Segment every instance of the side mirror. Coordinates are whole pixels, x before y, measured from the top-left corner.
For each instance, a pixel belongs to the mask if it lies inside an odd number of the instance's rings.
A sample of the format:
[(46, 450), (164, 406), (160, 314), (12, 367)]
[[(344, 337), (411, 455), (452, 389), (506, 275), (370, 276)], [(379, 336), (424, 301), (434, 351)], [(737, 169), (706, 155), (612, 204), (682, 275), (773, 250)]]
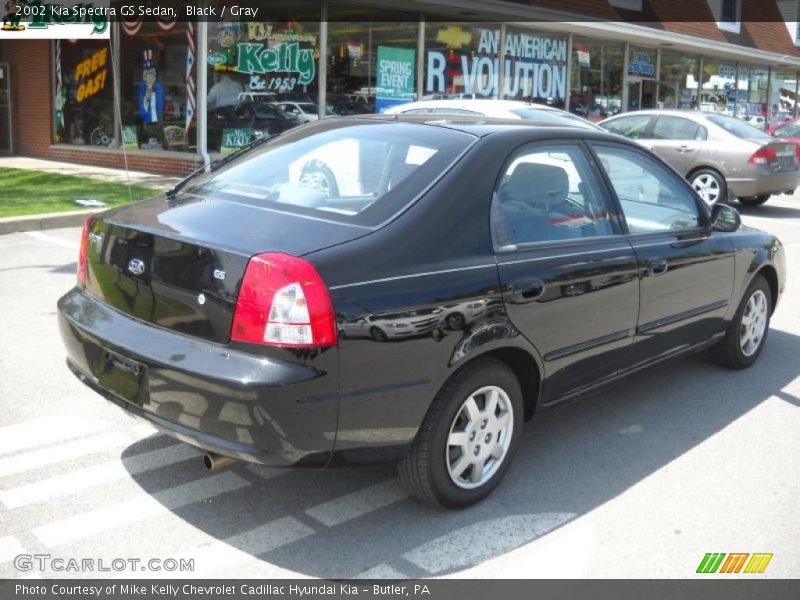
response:
[(711, 229), (723, 232), (735, 232), (741, 227), (741, 219), (739, 213), (735, 208), (723, 203), (718, 203), (713, 206), (710, 221)]

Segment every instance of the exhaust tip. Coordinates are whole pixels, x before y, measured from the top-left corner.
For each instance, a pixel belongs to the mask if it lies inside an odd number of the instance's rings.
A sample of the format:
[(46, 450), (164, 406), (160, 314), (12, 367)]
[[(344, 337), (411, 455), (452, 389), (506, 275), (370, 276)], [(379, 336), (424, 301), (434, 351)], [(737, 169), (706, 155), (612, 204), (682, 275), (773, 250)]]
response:
[(203, 455), (203, 463), (206, 469), (213, 472), (222, 470), (232, 465), (235, 461), (234, 458), (209, 452)]

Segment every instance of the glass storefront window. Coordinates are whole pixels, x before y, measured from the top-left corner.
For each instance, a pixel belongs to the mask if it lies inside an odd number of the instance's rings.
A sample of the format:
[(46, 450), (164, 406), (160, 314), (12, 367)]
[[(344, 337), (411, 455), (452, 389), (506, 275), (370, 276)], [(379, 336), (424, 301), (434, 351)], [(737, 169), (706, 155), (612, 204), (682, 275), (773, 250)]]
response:
[(343, 115), (379, 112), (391, 106), (416, 99), (418, 27), (417, 23), (389, 22), (330, 22), (328, 26), (328, 63), (326, 101), (329, 113)]
[(631, 46), (629, 52), (627, 77), (628, 87), (628, 110), (650, 109), (656, 107), (656, 76), (657, 54), (656, 49), (642, 48)]
[[(552, 35), (508, 26), (506, 32), (504, 49), (503, 90), (503, 98), (512, 99), (546, 104), (564, 109), (567, 92), (566, 84), (568, 37)], [(499, 27), (496, 33), (499, 40)]]
[(766, 127), (767, 107), (767, 101), (768, 69), (740, 64), (737, 77), (738, 81), (737, 91), (738, 99), (736, 116), (762, 129)]
[(768, 105), (769, 115), (767, 121), (770, 126), (779, 124), (784, 121), (794, 118), (796, 105), (796, 97), (797, 73), (794, 71), (787, 71), (773, 70), (771, 74), (769, 97)]
[(213, 152), (224, 152), (242, 145), (259, 136), (279, 133), (296, 125), (317, 118), (319, 44), (319, 22), (299, 22), (288, 19), (260, 22), (231, 22), (209, 23), (208, 30), (207, 81), (208, 149)]
[(428, 99), (457, 98), (499, 98), (499, 47), (500, 29), (498, 24), (450, 23), (427, 23), (425, 33), (425, 74), (423, 90), (423, 98)]
[(577, 37), (573, 39), (571, 88), (569, 111), (594, 121), (598, 121), (622, 111), (622, 97), (624, 54), (624, 44), (594, 41), (584, 38)]
[[(120, 45), (121, 83), (121, 119), (123, 142), (128, 149), (196, 151), (196, 122), (194, 118), (195, 92), (194, 41), (193, 30), (186, 22), (148, 23), (140, 21), (136, 23), (123, 23), (121, 29), (122, 41)], [(187, 64), (191, 69), (190, 79), (187, 79)]]
[(56, 40), (56, 85), (54, 103), (54, 139), (56, 143), (101, 146), (111, 146), (114, 142), (114, 113), (110, 47), (106, 41), (80, 40)]
[(699, 110), (710, 113), (726, 114), (730, 116), (734, 115), (735, 81), (736, 67), (735, 63), (705, 58), (703, 64), (702, 82), (699, 101)]
[(658, 99), (658, 107), (669, 109), (698, 109), (699, 70), (700, 62), (699, 57), (686, 55), (681, 53), (669, 51), (662, 51), (661, 58)]

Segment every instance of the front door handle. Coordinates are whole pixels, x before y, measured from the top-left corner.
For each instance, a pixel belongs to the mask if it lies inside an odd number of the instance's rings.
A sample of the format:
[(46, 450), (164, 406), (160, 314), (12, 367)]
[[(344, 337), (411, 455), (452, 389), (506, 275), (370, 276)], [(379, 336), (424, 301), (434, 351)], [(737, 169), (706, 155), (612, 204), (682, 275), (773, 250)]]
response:
[(546, 289), (546, 284), (539, 278), (532, 277), (515, 281), (512, 287), (512, 302), (517, 303), (525, 303), (534, 301), (540, 298), (544, 293)]
[(667, 260), (662, 258), (663, 259), (651, 259), (649, 262), (649, 266), (650, 274), (656, 276), (665, 274), (668, 271), (669, 265)]

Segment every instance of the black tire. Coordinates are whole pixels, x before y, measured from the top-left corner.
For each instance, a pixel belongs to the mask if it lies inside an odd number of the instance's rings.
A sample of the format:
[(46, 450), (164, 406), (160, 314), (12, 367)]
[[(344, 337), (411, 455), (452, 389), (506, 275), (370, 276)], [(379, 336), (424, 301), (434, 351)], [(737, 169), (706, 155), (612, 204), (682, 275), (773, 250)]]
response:
[(460, 313), (451, 313), (445, 320), (448, 328), (452, 330), (459, 330), (463, 329), (466, 323), (465, 317)]
[[(712, 356), (715, 361), (722, 366), (734, 369), (746, 369), (756, 362), (765, 344), (768, 334), (773, 301), (770, 286), (764, 277), (759, 274), (754, 277), (747, 289), (733, 318), (730, 323), (722, 340), (712, 348)], [(743, 318), (751, 298), (761, 292), (766, 298), (766, 325), (755, 349), (751, 354), (746, 353), (742, 347), (742, 336)]]
[[(503, 362), (490, 358), (482, 358), (463, 368), (447, 381), (435, 398), (424, 419), (408, 455), (399, 465), (399, 474), (411, 492), (426, 503), (447, 508), (463, 508), (479, 502), (493, 491), (508, 470), (519, 443), (523, 418), (523, 405), (521, 388), (515, 374)], [(497, 387), (505, 393), (512, 413), (513, 423), (509, 429), (511, 434), (507, 449), (488, 479), (477, 487), (466, 489), (456, 484), (450, 474), (448, 464), (448, 439), (451, 427), (456, 424), (465, 401), (478, 391), (487, 386)]]
[(698, 194), (702, 196), (695, 186), (696, 181), (704, 177), (710, 177), (715, 181), (718, 188), (718, 198), (715, 202), (723, 203), (727, 203), (728, 197), (727, 183), (724, 176), (716, 170), (708, 168), (704, 168), (693, 172), (686, 178)]
[(384, 331), (377, 327), (375, 326), (370, 328), (370, 334), (373, 340), (383, 342), (387, 341), (388, 337)]
[(738, 202), (744, 206), (759, 206), (765, 203), (772, 196), (769, 194), (765, 194), (754, 197), (738, 197)]

